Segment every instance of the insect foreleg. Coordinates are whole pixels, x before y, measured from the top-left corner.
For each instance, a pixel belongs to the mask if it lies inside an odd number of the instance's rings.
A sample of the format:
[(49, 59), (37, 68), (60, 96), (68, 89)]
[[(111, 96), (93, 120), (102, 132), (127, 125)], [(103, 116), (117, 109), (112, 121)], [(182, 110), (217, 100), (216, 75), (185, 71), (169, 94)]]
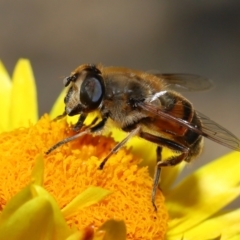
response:
[(53, 121), (55, 121), (59, 120), (63, 118), (67, 115), (66, 111), (65, 110), (62, 114), (53, 119)]
[(74, 131), (78, 132), (83, 126), (83, 124), (87, 116), (87, 114), (82, 113), (79, 117), (78, 121), (77, 122), (73, 128), (71, 129)]
[(141, 129), (141, 128), (142, 127), (138, 126), (128, 134), (126, 138), (125, 138), (115, 146), (105, 158), (104, 158), (99, 167), (99, 169), (103, 169), (104, 166), (111, 155), (115, 153), (123, 146), (134, 136), (138, 135)]
[[(95, 126), (91, 127), (91, 126), (95, 124), (98, 119), (99, 118), (94, 118), (92, 122), (88, 127), (87, 125), (85, 130), (78, 133), (70, 137), (64, 139), (59, 142), (50, 148), (46, 153), (47, 154), (51, 153), (54, 150), (64, 144), (74, 140), (87, 134), (95, 132), (101, 130), (104, 126), (107, 120), (107, 117), (103, 117), (103, 119), (98, 123)], [(77, 131), (78, 127), (79, 127), (84, 124), (83, 123), (86, 118), (87, 115), (84, 115), (83, 113), (83, 117), (80, 116), (78, 121), (74, 127), (73, 129)]]

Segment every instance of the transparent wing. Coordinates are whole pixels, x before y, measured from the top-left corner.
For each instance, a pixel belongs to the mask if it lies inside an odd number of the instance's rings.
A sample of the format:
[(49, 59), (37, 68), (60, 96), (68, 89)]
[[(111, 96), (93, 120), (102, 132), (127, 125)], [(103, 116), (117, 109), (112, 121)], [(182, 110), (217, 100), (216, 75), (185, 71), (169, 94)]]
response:
[(172, 74), (168, 73), (162, 74), (158, 73), (154, 73), (152, 74), (166, 81), (168, 88), (173, 90), (182, 92), (187, 91), (203, 91), (211, 89), (213, 86), (213, 84), (209, 79), (202, 76), (191, 74), (180, 74), (182, 73), (176, 74)]
[(240, 151), (240, 141), (236, 136), (226, 129), (199, 112), (196, 112), (198, 117), (201, 121), (202, 123), (202, 127), (201, 129), (194, 125), (180, 118), (178, 118), (167, 113), (163, 110), (154, 105), (150, 103), (144, 102), (138, 104), (139, 107), (145, 111), (149, 112), (152, 115), (162, 117), (174, 122), (175, 122), (189, 129), (194, 132), (198, 133), (198, 134), (210, 139), (233, 150)]
[(225, 146), (234, 150), (240, 151), (240, 140), (232, 133), (231, 132), (212, 120), (203, 114), (197, 111), (196, 112), (197, 114), (202, 123), (202, 135), (212, 140)]

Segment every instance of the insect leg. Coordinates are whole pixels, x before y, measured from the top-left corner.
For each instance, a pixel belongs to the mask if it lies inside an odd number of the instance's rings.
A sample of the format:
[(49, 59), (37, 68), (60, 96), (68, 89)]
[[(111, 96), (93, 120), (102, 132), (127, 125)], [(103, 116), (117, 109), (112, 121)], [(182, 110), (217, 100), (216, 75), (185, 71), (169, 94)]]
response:
[[(101, 130), (104, 126), (107, 120), (108, 116), (105, 116), (100, 122), (93, 127), (88, 127), (83, 131), (76, 134), (70, 137), (64, 139), (57, 143), (49, 149), (46, 153), (47, 154), (51, 153), (54, 150), (64, 144), (74, 140), (85, 135), (89, 133), (94, 132)], [(82, 118), (81, 115), (78, 121), (74, 128), (77, 126), (78, 127), (80, 127), (81, 123), (82, 125), (86, 117), (84, 114)], [(90, 126), (96, 122), (97, 120), (98, 119), (94, 119), (91, 124)]]
[(90, 129), (86, 129), (85, 131), (79, 132), (79, 133), (72, 136), (64, 139), (59, 142), (51, 147), (51, 148), (46, 151), (46, 154), (48, 154), (52, 152), (54, 150), (62, 145), (63, 145), (80, 137), (82, 137), (82, 136), (87, 134), (90, 133)]
[(97, 117), (95, 117), (92, 121), (89, 126), (93, 126), (95, 124), (99, 118)]
[[(157, 208), (155, 204), (155, 199), (156, 191), (158, 187), (158, 183), (160, 178), (161, 172), (161, 168), (156, 167), (155, 170), (154, 176), (154, 180), (152, 192), (152, 203), (155, 209), (156, 212), (157, 210)], [(160, 162), (161, 162), (162, 156), (162, 147), (158, 146), (156, 150), (157, 160), (157, 165), (159, 161)]]
[(110, 152), (103, 160), (98, 168), (102, 170), (107, 161), (111, 155), (115, 153), (123, 146), (127, 143), (129, 139), (130, 139), (134, 136), (138, 135), (141, 129), (141, 128), (142, 127), (138, 126), (128, 134), (126, 138), (125, 138), (114, 147)]
[(82, 113), (79, 117), (78, 121), (77, 122), (73, 128), (72, 129), (73, 131), (78, 132), (82, 127), (85, 120), (87, 116), (87, 114)]
[(189, 148), (173, 141), (168, 139), (167, 139), (144, 132), (141, 132), (139, 136), (149, 141), (168, 148), (181, 153), (177, 156), (174, 156), (167, 159), (163, 161), (161, 158), (161, 147), (157, 147), (157, 164), (155, 170), (153, 187), (152, 194), (152, 203), (156, 211), (158, 209), (157, 208), (155, 204), (155, 198), (156, 192), (160, 178), (161, 168), (167, 166), (172, 166), (176, 165), (182, 161), (187, 157), (189, 152)]
[[(105, 125), (108, 118), (108, 115), (104, 115), (106, 116), (103, 116), (101, 121), (96, 124), (95, 126), (91, 127), (91, 129), (90, 129), (92, 133), (102, 130)], [(92, 121), (91, 125), (95, 124), (98, 119), (97, 117)]]
[(59, 120), (63, 118), (67, 115), (66, 111), (65, 111), (60, 115), (58, 116), (53, 119), (55, 121)]
[(157, 188), (159, 183), (161, 170), (162, 167), (171, 166), (177, 165), (178, 164), (184, 160), (187, 157), (188, 153), (186, 152), (182, 152), (181, 154), (177, 156), (171, 157), (163, 161), (159, 161), (155, 169), (154, 181), (152, 193), (152, 203), (156, 211), (157, 209), (155, 202), (155, 197)]
[(149, 141), (157, 144), (161, 146), (166, 147), (175, 151), (180, 152), (188, 152), (189, 150), (189, 148), (176, 142), (172, 140), (168, 139), (158, 136), (156, 136), (146, 132), (140, 132), (139, 136)]

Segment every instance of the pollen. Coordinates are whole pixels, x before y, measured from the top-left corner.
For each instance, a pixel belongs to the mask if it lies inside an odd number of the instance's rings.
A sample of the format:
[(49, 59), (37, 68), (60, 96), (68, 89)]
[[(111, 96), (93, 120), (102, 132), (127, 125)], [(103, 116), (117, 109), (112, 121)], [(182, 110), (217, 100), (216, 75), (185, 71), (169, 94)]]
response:
[[(110, 157), (103, 170), (99, 170), (98, 168), (102, 160), (116, 144), (111, 137), (98, 135), (86, 135), (78, 139), (63, 145), (44, 157), (45, 170), (44, 171), (44, 187), (49, 193), (53, 195), (61, 209), (67, 205), (73, 198), (90, 186), (98, 186), (111, 191), (110, 195), (96, 204), (81, 209), (77, 209), (71, 216), (67, 216), (66, 220), (70, 227), (81, 229), (91, 225), (97, 228), (110, 219), (123, 220), (127, 228), (127, 239), (163, 239), (167, 230), (168, 216), (167, 210), (164, 204), (164, 197), (159, 189), (156, 195), (156, 204), (158, 208), (157, 213), (154, 209), (151, 202), (151, 195), (153, 180), (149, 175), (147, 167), (139, 167), (138, 164), (142, 160), (131, 154), (130, 150), (123, 148), (117, 153)], [(74, 134), (74, 133), (65, 121), (51, 121), (49, 117), (45, 114), (38, 122), (38, 123), (27, 128), (20, 128), (13, 131), (0, 134), (0, 212), (12, 197), (31, 181), (31, 175), (34, 164), (34, 160), (39, 153), (45, 153), (48, 149), (61, 140)]]

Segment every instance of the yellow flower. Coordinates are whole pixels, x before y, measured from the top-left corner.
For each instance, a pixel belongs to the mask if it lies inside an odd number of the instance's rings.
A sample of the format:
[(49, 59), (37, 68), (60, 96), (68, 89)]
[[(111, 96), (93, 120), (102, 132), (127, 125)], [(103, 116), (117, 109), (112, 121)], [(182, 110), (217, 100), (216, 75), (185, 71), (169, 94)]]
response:
[[(231, 153), (207, 165), (196, 171), (176, 186), (172, 186), (179, 173), (184, 166), (180, 165), (176, 167), (163, 169), (161, 188), (165, 197), (165, 205), (163, 195), (158, 190), (156, 201), (159, 210), (155, 213), (151, 201), (152, 179), (148, 172), (148, 167), (142, 167), (147, 164), (151, 173), (155, 162), (155, 146), (139, 139), (134, 139), (129, 143), (130, 149), (124, 148), (111, 157), (103, 170), (97, 170), (101, 160), (116, 144), (110, 136), (94, 136), (88, 135), (62, 146), (47, 156), (39, 157), (39, 153), (43, 153), (58, 141), (73, 134), (66, 121), (53, 122), (47, 115), (42, 117), (36, 124), (29, 126), (29, 122), (35, 123), (37, 115), (36, 93), (28, 95), (34, 96), (31, 101), (32, 117), (26, 117), (30, 110), (18, 115), (14, 115), (16, 108), (25, 109), (29, 104), (29, 100), (23, 99), (21, 105), (16, 107), (14, 98), (19, 95), (13, 92), (9, 78), (1, 65), (0, 70), (0, 79), (3, 83), (5, 90), (0, 92), (0, 98), (7, 100), (3, 108), (6, 114), (6, 119), (1, 119), (0, 150), (0, 209), (0, 239), (106, 239), (125, 239), (127, 234), (127, 239), (159, 239), (178, 240), (240, 239), (240, 209), (229, 211), (222, 211), (223, 207), (240, 195), (239, 153)], [(63, 108), (63, 92), (51, 111), (51, 116), (61, 115)], [(34, 84), (30, 84), (24, 91), (32, 92)], [(8, 124), (13, 116), (18, 119), (17, 123)], [(21, 126), (26, 127), (8, 132), (2, 132)], [(119, 133), (114, 135), (115, 129), (112, 134), (116, 139), (121, 137)], [(19, 79), (26, 79), (20, 74)], [(164, 155), (171, 154), (168, 150)], [(124, 220), (126, 227), (123, 222), (115, 220)], [(21, 97), (25, 98), (26, 94)]]
[[(80, 230), (92, 224), (97, 228), (109, 219), (124, 220), (127, 228), (128, 239), (162, 239), (166, 232), (168, 216), (166, 208), (164, 204), (164, 198), (160, 191), (158, 191), (156, 201), (158, 208), (158, 212), (154, 211), (150, 198), (151, 198), (152, 180), (148, 173), (147, 167), (139, 168), (137, 165), (140, 159), (131, 155), (129, 151), (123, 149), (117, 154), (113, 156), (103, 170), (97, 170), (103, 156), (105, 156), (116, 143), (109, 137), (87, 135), (84, 137), (65, 145), (48, 155), (44, 157), (44, 188), (55, 198), (58, 205), (64, 215), (66, 214), (66, 221), (70, 227), (75, 226)], [(46, 115), (39, 120), (37, 124), (28, 128), (22, 128), (9, 132), (2, 133), (0, 136), (0, 152), (6, 154), (0, 154), (0, 210), (4, 208), (13, 196), (29, 183), (34, 164), (34, 160), (39, 153), (44, 152), (55, 143), (69, 135), (75, 134), (70, 130), (65, 121), (54, 122)], [(76, 203), (73, 208), (68, 206), (71, 201), (80, 193), (87, 189), (90, 186), (100, 187), (111, 192), (111, 195), (102, 201), (88, 207), (78, 209)], [(42, 203), (45, 208), (45, 201)]]

